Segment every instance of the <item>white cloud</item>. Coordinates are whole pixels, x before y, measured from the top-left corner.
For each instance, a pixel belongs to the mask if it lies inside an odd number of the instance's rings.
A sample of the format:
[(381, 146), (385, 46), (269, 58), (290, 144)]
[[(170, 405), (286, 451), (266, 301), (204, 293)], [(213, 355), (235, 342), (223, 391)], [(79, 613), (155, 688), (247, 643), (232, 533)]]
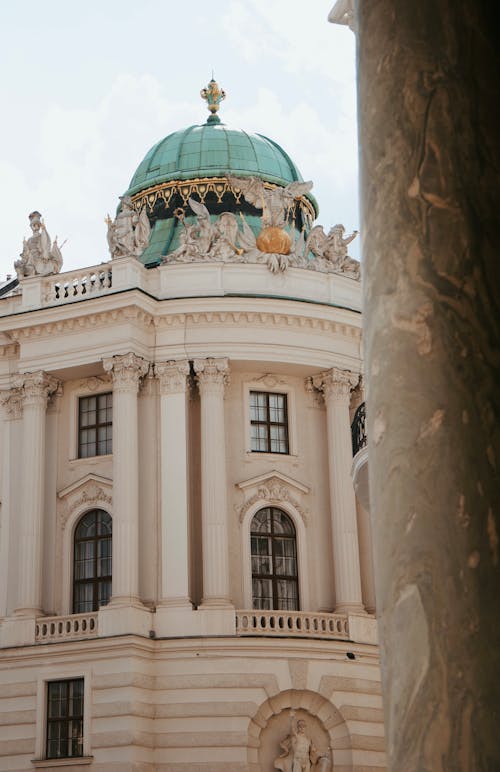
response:
[[(151, 56), (140, 56), (146, 42), (137, 40), (136, 59), (145, 68), (109, 76), (107, 90), (99, 83), (80, 104), (76, 93), (52, 88), (49, 100), (38, 100), (35, 110), (26, 95), (26, 108), (18, 114), (19, 131), (14, 131), (15, 112), (9, 113), (9, 124), (1, 127), (5, 139), (0, 144), (0, 210), (2, 214), (0, 276), (12, 271), (25, 235), (29, 234), (27, 214), (37, 207), (43, 214), (50, 234), (69, 239), (63, 251), (66, 269), (97, 263), (108, 258), (104, 220), (107, 211), (112, 214), (133, 173), (151, 145), (169, 133), (199, 120), (204, 113), (195, 92), (187, 91), (186, 82), (198, 84), (201, 67), (206, 78), (206, 51), (192, 52), (199, 58), (190, 64), (191, 72), (173, 79), (170, 65), (166, 76), (148, 69)], [(307, 179), (313, 179), (321, 211), (320, 220), (326, 227), (340, 220), (349, 228), (357, 227), (357, 159), (355, 129), (355, 96), (351, 78), (354, 65), (352, 34), (326, 23), (329, 4), (311, 3), (305, 12), (303, 3), (296, 0), (232, 0), (213, 20), (208, 16), (205, 42), (214, 36), (226, 69), (230, 61), (233, 69), (227, 73), (232, 92), (222, 107), (222, 118), (230, 124), (269, 136), (284, 147)], [(173, 41), (162, 62), (181, 65), (185, 46), (180, 38)], [(186, 27), (193, 10), (179, 9), (179, 29)], [(103, 16), (103, 24), (111, 24), (110, 14)], [(219, 73), (224, 87), (224, 72)]]

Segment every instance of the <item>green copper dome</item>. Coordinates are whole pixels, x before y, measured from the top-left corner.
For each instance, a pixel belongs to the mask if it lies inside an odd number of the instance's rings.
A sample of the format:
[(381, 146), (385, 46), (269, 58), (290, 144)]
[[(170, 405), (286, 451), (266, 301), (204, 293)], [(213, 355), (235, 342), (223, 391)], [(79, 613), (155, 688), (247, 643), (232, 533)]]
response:
[[(303, 182), (301, 174), (287, 153), (274, 141), (264, 136), (229, 127), (221, 121), (217, 113), (220, 103), (227, 96), (213, 78), (199, 94), (207, 101), (210, 114), (205, 124), (191, 126), (168, 135), (151, 148), (137, 169), (124, 196), (130, 197), (137, 212), (146, 210), (151, 228), (150, 240), (140, 259), (147, 266), (157, 265), (169, 254), (178, 248), (190, 228), (197, 227), (197, 216), (189, 202), (193, 201), (203, 204), (214, 224), (221, 214), (242, 215), (256, 238), (262, 230), (262, 207), (249, 202), (238, 188), (231, 186), (230, 177), (255, 177), (261, 179), (267, 190)], [(313, 196), (309, 192), (293, 200), (293, 206), (288, 208), (285, 229), (294, 234), (294, 239), (306, 236), (318, 212), (317, 204)]]
[(133, 176), (126, 194), (132, 196), (139, 192), (162, 183), (176, 180), (180, 181), (212, 177), (222, 177), (228, 172), (236, 176), (250, 176), (255, 175), (269, 182), (285, 185), (295, 181), (302, 181), (302, 176), (292, 160), (278, 144), (262, 135), (248, 133), (242, 130), (232, 129), (217, 121), (217, 116), (211, 116), (206, 124), (194, 125), (170, 134), (155, 145), (146, 155)]

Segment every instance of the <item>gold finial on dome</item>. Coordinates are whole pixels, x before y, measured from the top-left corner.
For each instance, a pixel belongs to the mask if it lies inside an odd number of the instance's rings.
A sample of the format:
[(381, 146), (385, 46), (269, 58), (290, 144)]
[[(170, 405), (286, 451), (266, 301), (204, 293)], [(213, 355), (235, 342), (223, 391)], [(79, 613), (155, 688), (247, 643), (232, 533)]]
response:
[(212, 78), (205, 89), (204, 87), (200, 92), (201, 97), (207, 101), (207, 107), (211, 114), (208, 119), (209, 122), (219, 122), (220, 120), (216, 114), (219, 109), (220, 102), (227, 97), (224, 90), (220, 88), (216, 81), (214, 79), (212, 74)]

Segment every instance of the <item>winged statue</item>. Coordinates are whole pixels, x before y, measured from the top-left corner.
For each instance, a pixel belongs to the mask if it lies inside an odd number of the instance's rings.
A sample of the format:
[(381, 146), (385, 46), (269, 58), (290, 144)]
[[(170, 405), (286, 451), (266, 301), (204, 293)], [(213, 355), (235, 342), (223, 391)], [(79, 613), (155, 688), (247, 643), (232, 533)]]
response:
[(286, 223), (286, 216), (295, 199), (299, 198), (311, 190), (313, 186), (313, 182), (296, 182), (290, 183), (285, 187), (267, 188), (262, 179), (255, 177), (238, 177), (227, 174), (227, 178), (233, 188), (241, 191), (247, 202), (262, 210), (262, 228), (271, 227), (283, 228)]

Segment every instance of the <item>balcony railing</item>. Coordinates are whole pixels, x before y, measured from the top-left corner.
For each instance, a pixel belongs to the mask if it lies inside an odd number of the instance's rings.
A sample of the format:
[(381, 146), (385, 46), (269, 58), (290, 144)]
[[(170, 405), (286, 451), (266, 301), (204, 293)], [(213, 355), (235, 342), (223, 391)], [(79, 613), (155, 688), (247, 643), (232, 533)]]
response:
[(112, 287), (112, 272), (110, 267), (106, 267), (86, 269), (49, 277), (44, 280), (44, 300), (48, 303), (65, 303), (70, 300), (83, 298), (103, 294)]
[(349, 640), (348, 619), (346, 615), (289, 611), (237, 610), (236, 615), (236, 635), (241, 636), (261, 636), (307, 638), (336, 639)]
[(356, 411), (351, 425), (353, 457), (363, 448), (367, 445), (366, 422), (366, 418), (365, 401), (359, 405)]
[(77, 640), (81, 639), (94, 638), (98, 636), (98, 615), (96, 611), (92, 613), (76, 614), (64, 616), (48, 617), (41, 617), (36, 619), (35, 638), (35, 643), (45, 643), (66, 640)]

